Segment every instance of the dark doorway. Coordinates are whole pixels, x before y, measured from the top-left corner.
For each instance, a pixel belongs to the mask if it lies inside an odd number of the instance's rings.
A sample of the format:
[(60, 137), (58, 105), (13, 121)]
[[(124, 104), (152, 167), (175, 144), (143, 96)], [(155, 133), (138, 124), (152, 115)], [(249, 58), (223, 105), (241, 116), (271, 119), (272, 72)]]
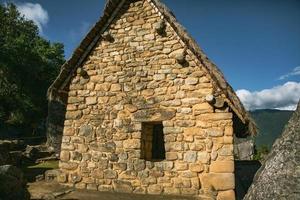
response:
[(143, 123), (142, 126), (142, 154), (142, 158), (146, 160), (155, 161), (160, 161), (165, 159), (165, 148), (164, 141), (163, 126), (161, 122), (159, 123)]

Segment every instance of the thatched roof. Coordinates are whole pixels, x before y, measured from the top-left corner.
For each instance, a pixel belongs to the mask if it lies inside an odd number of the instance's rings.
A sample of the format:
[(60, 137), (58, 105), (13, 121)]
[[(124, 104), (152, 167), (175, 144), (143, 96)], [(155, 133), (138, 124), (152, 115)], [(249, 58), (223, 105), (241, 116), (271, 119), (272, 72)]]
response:
[[(234, 91), (225, 79), (222, 73), (214, 63), (210, 61), (193, 38), (190, 36), (182, 25), (178, 23), (172, 12), (159, 0), (147, 0), (154, 4), (158, 10), (177, 33), (181, 40), (186, 44), (188, 49), (194, 54), (207, 70), (213, 79), (215, 84), (228, 99), (227, 103), (238, 117), (248, 128), (249, 134), (254, 135), (256, 134), (256, 126)], [(105, 31), (124, 3), (131, 0), (107, 0), (103, 14), (103, 15), (95, 25), (91, 29), (74, 52), (70, 59), (62, 66), (60, 74), (49, 88), (48, 91), (48, 98), (51, 99), (55, 97), (56, 93), (62, 89), (69, 80), (74, 71), (81, 65), (84, 60), (88, 55), (99, 39), (101, 39), (101, 34)]]

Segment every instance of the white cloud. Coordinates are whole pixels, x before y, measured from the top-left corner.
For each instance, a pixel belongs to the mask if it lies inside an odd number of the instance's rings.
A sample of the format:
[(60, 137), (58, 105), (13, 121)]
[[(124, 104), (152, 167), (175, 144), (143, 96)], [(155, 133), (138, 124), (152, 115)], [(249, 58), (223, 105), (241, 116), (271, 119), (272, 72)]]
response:
[(300, 75), (300, 66), (296, 67), (290, 72), (286, 74), (279, 77), (279, 80), (283, 80), (288, 78), (292, 76), (296, 76)]
[(285, 84), (281, 85), (268, 89), (263, 89), (265, 90), (251, 92), (247, 90), (244, 89), (238, 90), (236, 92), (238, 96), (246, 108), (246, 109), (250, 110), (261, 109), (270, 109), (295, 110), (298, 102), (300, 98), (300, 81), (299, 83), (295, 82), (286, 82)]
[(23, 15), (24, 15), (26, 19), (31, 20), (38, 26), (40, 32), (42, 33), (43, 29), (41, 28), (44, 26), (48, 23), (49, 19), (48, 13), (40, 4), (36, 3), (37, 4), (29, 3), (18, 3), (17, 6), (18, 11)]

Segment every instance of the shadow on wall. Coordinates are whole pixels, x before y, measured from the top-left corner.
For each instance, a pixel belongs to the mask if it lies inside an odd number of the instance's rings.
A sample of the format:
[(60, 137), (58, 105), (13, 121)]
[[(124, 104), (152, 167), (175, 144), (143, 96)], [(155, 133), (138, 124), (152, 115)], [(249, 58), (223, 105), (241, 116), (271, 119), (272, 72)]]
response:
[(236, 199), (238, 200), (242, 200), (246, 194), (249, 188), (253, 181), (255, 175), (258, 170), (261, 166), (261, 164), (259, 161), (253, 160), (247, 160), (243, 161), (235, 161), (235, 175), (236, 195)]

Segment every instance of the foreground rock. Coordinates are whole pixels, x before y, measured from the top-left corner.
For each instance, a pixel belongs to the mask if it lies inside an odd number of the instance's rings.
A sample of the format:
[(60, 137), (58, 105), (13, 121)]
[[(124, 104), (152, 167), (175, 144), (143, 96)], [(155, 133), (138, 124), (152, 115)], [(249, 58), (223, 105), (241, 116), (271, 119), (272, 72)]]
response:
[(290, 120), (288, 124), (285, 128), (281, 137), (277, 139), (272, 148), (272, 149), (265, 162), (256, 175), (253, 183), (244, 199), (247, 200), (279, 199), (299, 199), (300, 195), (300, 126), (300, 101), (297, 109)]
[(10, 165), (2, 165), (4, 166), (0, 166), (0, 199), (11, 200), (25, 200), (30, 199), (30, 196), (26, 188), (26, 182), (23, 177), (23, 174), (20, 169)]
[(21, 165), (22, 155), (22, 151), (24, 148), (24, 142), (20, 140), (0, 140), (0, 165), (8, 165), (6, 164), (12, 165), (19, 166)]

